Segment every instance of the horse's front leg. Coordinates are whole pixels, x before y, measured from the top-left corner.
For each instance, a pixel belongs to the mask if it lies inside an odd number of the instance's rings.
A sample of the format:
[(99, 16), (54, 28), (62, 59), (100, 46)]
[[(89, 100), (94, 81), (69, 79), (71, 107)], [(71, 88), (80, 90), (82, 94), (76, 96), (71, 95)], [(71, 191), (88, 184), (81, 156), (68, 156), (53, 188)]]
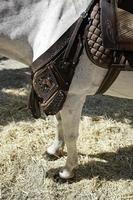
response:
[(82, 108), (84, 103), (85, 97), (77, 95), (68, 95), (67, 99), (65, 103), (61, 112), (62, 123), (63, 129), (64, 139), (67, 149), (67, 159), (65, 167), (59, 172), (59, 176), (62, 178), (67, 179), (72, 177), (74, 168), (76, 168), (78, 164), (78, 159), (76, 143), (78, 137), (79, 131), (79, 125)]
[(55, 156), (57, 157), (61, 155), (64, 147), (64, 138), (63, 134), (62, 121), (60, 113), (59, 112), (56, 116), (57, 122), (58, 123), (57, 126), (57, 130), (54, 141), (47, 149), (47, 153), (50, 155)]

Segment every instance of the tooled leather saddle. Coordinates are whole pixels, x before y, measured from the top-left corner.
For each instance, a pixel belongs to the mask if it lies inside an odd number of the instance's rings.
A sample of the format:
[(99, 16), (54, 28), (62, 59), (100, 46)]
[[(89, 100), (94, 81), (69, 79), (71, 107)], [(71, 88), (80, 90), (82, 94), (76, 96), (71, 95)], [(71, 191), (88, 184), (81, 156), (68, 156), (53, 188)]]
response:
[[(133, 70), (133, 23), (133, 3), (129, 0), (123, 1), (125, 0), (92, 0), (89, 6), (86, 10), (80, 17), (66, 32), (56, 43), (36, 60), (33, 63), (31, 67), (32, 71), (32, 88), (29, 101), (29, 106), (31, 110), (34, 117), (38, 119), (41, 115), (40, 107), (42, 107), (46, 115), (52, 115), (58, 113), (62, 108), (66, 98), (75, 70), (77, 64), (80, 58), (84, 46), (90, 60), (98, 66), (103, 67), (109, 69), (97, 92), (103, 94), (111, 85), (117, 77), (122, 70)], [(124, 20), (128, 18), (128, 23)]]

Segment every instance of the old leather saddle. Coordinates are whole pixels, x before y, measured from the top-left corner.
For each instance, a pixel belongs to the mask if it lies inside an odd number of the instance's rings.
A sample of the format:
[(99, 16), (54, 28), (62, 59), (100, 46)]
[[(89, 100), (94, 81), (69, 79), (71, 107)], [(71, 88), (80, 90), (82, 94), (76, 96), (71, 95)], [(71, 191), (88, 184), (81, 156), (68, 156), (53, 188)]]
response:
[[(46, 115), (52, 115), (58, 113), (62, 108), (64, 103), (77, 65), (81, 54), (84, 47), (86, 48), (86, 51), (90, 60), (98, 66), (107, 68), (108, 71), (97, 92), (97, 94), (103, 94), (111, 85), (117, 77), (121, 71), (133, 70), (133, 58), (132, 54), (133, 46), (133, 5), (132, 0), (92, 0), (89, 6), (86, 10), (80, 17), (66, 32), (56, 43), (36, 60), (33, 63), (31, 67), (32, 73), (32, 88), (29, 101), (29, 106), (31, 110), (34, 117), (38, 119), (41, 115), (40, 107), (42, 107)], [(128, 24), (124, 19), (128, 17)]]

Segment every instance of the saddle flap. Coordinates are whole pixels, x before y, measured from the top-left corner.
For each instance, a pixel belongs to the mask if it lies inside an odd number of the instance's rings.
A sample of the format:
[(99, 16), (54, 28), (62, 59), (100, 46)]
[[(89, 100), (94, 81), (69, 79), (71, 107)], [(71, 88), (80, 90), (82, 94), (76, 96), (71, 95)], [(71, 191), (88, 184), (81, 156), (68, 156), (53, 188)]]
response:
[[(133, 50), (133, 16), (132, 12), (128, 12), (131, 10), (130, 8), (124, 4), (123, 5), (123, 1), (118, 0), (101, 0), (100, 4), (101, 10), (101, 27), (102, 31), (103, 43), (104, 47), (107, 48), (117, 50)], [(127, 3), (126, 5), (128, 5), (128, 0)]]

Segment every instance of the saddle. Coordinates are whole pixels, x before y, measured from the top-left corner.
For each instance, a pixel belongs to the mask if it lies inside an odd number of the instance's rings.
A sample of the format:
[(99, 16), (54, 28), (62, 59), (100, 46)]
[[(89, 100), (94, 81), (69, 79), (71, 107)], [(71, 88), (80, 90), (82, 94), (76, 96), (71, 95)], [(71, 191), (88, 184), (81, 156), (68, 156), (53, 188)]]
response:
[(98, 66), (103, 67), (109, 69), (99, 88), (96, 94), (103, 94), (111, 85), (117, 77), (122, 70), (126, 71), (133, 70), (133, 58), (132, 54), (133, 46), (133, 30), (124, 19), (125, 19), (125, 15), (129, 17), (131, 26), (132, 24), (132, 11), (130, 4), (131, 0), (125, 0), (130, 3), (128, 7), (126, 3), (126, 10), (123, 11), (123, 6), (125, 9), (125, 2), (121, 0), (92, 0), (90, 4), (86, 10), (74, 24), (63, 34), (59, 40), (36, 60), (32, 63), (31, 67), (32, 73), (32, 88), (29, 101), (29, 108), (31, 109), (32, 113), (35, 118), (39, 118), (41, 115), (40, 107), (42, 107), (46, 115), (53, 115), (59, 112), (62, 108), (64, 103), (77, 65), (84, 46), (89, 58), (92, 62)]
[(133, 4), (131, 0), (117, 0), (101, 0), (100, 6), (101, 8), (101, 27), (103, 39), (103, 44), (105, 48), (113, 49), (118, 50), (122, 50), (129, 51), (133, 50)]
[[(32, 73), (32, 87), (29, 100), (29, 107), (34, 117), (37, 118), (41, 117), (41, 112), (40, 108), (42, 108), (46, 115), (54, 115), (59, 112), (62, 108), (64, 103), (75, 71), (75, 67), (77, 66), (83, 47), (83, 42), (84, 32), (85, 28), (88, 23), (88, 12), (84, 12), (80, 17), (59, 39), (55, 44), (54, 44), (44, 53), (36, 60), (32, 63), (31, 67)], [(89, 5), (88, 10), (91, 5)]]
[[(119, 1), (115, 0), (96, 0), (90, 13), (90, 17), (92, 21), (91, 25), (88, 28), (87, 39), (85, 45), (86, 51), (89, 58), (95, 65), (108, 69), (108, 71), (96, 93), (97, 94), (101, 94), (105, 93), (116, 79), (121, 71), (133, 71), (133, 36), (133, 17), (132, 10), (133, 6), (131, 6), (131, 1), (126, 1), (127, 5), (124, 0)], [(124, 16), (125, 17), (121, 17), (120, 13), (124, 13)], [(127, 19), (130, 19), (127, 24)], [(124, 26), (120, 26), (121, 23)], [(127, 12), (130, 10), (132, 12)], [(130, 27), (130, 31), (129, 32), (129, 27)], [(129, 25), (131, 23), (131, 27)], [(126, 12), (126, 18), (125, 16)]]

